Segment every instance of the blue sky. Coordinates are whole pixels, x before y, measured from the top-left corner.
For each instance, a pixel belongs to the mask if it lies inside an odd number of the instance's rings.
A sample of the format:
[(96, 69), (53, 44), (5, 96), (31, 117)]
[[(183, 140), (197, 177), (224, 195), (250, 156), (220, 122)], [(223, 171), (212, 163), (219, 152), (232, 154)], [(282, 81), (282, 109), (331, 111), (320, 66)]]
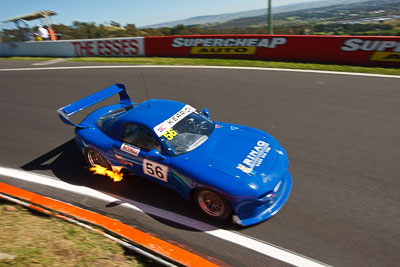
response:
[[(132, 23), (139, 27), (154, 24), (187, 18), (196, 16), (211, 15), (226, 13), (245, 11), (255, 9), (266, 8), (268, 0), (203, 0), (199, 1), (177, 0), (70, 0), (64, 1), (56, 0), (1, 0), (0, 21), (10, 18), (30, 13), (41, 10), (51, 10), (57, 12), (59, 15), (51, 17), (51, 22), (57, 24), (62, 23), (67, 25), (71, 25), (73, 21), (92, 22), (99, 24), (107, 24), (112, 20), (124, 25)], [(294, 3), (315, 1), (317, 0), (273, 0), (273, 5), (277, 6)]]

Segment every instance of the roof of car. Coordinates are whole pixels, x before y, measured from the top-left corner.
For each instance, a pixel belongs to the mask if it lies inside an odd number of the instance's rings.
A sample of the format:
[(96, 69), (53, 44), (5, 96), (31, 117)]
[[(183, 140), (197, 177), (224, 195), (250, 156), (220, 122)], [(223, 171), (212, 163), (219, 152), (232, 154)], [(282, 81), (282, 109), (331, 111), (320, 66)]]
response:
[(149, 129), (153, 129), (157, 125), (161, 123), (169, 118), (175, 114), (181, 109), (185, 106), (185, 104), (177, 101), (170, 100), (154, 99), (150, 99), (139, 104), (129, 111), (123, 116), (120, 118), (125, 122), (131, 122), (141, 124), (149, 128)]

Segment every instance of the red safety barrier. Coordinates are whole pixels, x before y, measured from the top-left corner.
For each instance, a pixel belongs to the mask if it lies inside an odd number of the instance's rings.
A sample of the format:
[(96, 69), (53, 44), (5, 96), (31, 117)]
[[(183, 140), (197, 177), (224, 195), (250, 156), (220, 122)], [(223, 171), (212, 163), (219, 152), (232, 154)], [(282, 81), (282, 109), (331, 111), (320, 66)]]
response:
[(336, 36), (306, 36), (284, 35), (188, 35), (184, 36), (145, 37), (145, 56), (186, 57), (231, 58), (273, 60), (340, 64), (371, 65), (380, 66), (400, 66), (400, 37)]

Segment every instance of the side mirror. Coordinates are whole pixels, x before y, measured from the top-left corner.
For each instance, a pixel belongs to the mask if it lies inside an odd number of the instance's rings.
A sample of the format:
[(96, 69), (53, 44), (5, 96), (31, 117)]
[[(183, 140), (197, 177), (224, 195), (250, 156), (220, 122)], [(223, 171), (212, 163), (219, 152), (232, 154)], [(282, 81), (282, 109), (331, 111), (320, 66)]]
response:
[(208, 118), (210, 119), (210, 115), (209, 111), (205, 108), (203, 110), (203, 114)]
[(150, 150), (148, 153), (148, 158), (152, 159), (161, 160), (165, 160), (165, 157), (156, 149), (152, 149), (154, 150)]

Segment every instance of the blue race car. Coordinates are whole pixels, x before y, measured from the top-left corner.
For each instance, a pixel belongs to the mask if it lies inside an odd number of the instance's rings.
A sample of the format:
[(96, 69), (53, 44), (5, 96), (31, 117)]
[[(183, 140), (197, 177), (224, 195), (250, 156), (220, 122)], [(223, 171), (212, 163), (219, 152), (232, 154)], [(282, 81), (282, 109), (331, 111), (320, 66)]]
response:
[[(231, 216), (235, 223), (246, 226), (258, 223), (271, 217), (281, 209), (289, 197), (292, 185), (291, 177), (288, 168), (289, 163), (286, 152), (272, 136), (260, 130), (244, 126), (214, 121), (210, 119), (209, 113), (205, 108), (202, 113), (191, 106), (177, 101), (152, 99), (139, 103), (132, 103), (123, 84), (116, 84), (57, 110), (59, 117), (64, 123), (75, 126), (76, 142), (81, 150), (88, 165), (93, 166), (99, 165), (110, 170), (117, 167), (160, 184), (174, 190), (185, 199), (192, 202), (206, 215), (217, 220), (224, 220)], [(94, 111), (76, 126), (69, 116), (118, 93), (120, 97), (120, 103), (100, 108)]]

